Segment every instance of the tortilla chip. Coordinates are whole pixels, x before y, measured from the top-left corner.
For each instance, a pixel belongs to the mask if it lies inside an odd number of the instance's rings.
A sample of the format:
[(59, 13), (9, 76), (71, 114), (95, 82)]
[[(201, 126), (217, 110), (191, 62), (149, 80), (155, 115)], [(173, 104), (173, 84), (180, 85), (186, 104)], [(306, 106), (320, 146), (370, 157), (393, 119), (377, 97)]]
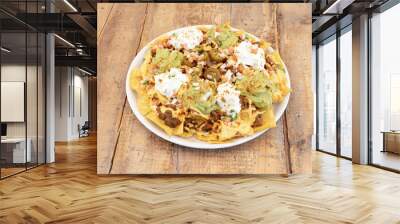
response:
[(147, 118), (157, 125), (159, 127), (165, 131), (168, 135), (177, 135), (182, 136), (183, 134), (183, 122), (181, 122), (181, 124), (175, 128), (172, 128), (168, 126), (164, 123), (164, 121), (159, 118), (157, 113), (153, 111), (151, 111), (146, 115), (146, 119)]
[(138, 91), (140, 88), (140, 82), (142, 78), (140, 70), (136, 69), (133, 69), (130, 76), (130, 86), (133, 90)]
[(254, 128), (255, 133), (256, 132), (267, 129), (267, 128), (271, 128), (276, 127), (275, 117), (274, 115), (273, 108), (271, 107), (262, 114), (263, 122), (263, 124), (261, 126), (257, 127)]

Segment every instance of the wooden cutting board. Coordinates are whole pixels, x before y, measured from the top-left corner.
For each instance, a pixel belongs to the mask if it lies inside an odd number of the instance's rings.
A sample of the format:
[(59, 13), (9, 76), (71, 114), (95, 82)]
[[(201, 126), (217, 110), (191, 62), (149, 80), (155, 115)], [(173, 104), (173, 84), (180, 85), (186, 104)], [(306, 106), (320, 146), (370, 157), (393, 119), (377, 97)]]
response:
[[(313, 98), (311, 86), (311, 4), (278, 4), (250, 3), (234, 4), (230, 3), (210, 4), (166, 4), (140, 3), (130, 4), (117, 3), (111, 4), (103, 3), (98, 5), (98, 43), (98, 132), (97, 155), (97, 174), (286, 174), (311, 172), (311, 137), (313, 130)], [(136, 53), (150, 41), (161, 34), (181, 27), (202, 24), (218, 24), (228, 22), (234, 27), (245, 30), (272, 43), (274, 48), (279, 50), (290, 74), (292, 90), (288, 107), (274, 129), (269, 130), (257, 139), (242, 145), (226, 149), (204, 150), (186, 148), (165, 141), (150, 132), (135, 118), (127, 101), (125, 90), (125, 82), (127, 70)]]

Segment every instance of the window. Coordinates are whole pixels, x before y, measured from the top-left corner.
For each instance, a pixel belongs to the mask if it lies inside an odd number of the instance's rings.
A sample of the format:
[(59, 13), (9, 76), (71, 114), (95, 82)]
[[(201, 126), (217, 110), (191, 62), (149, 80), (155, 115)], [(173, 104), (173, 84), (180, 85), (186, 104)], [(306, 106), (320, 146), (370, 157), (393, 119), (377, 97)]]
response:
[(400, 44), (399, 46), (400, 33), (397, 28), (400, 20), (400, 5), (397, 5), (379, 14), (374, 14), (371, 20), (371, 64), (372, 68), (371, 73), (370, 122), (371, 120), (370, 133), (372, 144), (370, 155), (370, 159), (373, 164), (396, 170), (400, 170), (400, 102), (399, 98), (400, 94), (400, 65), (399, 60)]
[(340, 37), (340, 154), (345, 157), (352, 158), (352, 37), (351, 26), (344, 30), (342, 35)]
[(318, 100), (318, 125), (317, 148), (320, 150), (332, 153), (336, 153), (336, 75), (336, 39), (333, 37), (325, 43), (319, 45), (318, 52)]
[(312, 45), (312, 77), (311, 81), (312, 81), (311, 87), (312, 85), (313, 99), (313, 122), (313, 126), (312, 145), (312, 149), (315, 150), (316, 148), (316, 123), (317, 125), (316, 118), (317, 117), (316, 115), (317, 111), (316, 106), (316, 98), (317, 94), (316, 87), (316, 79), (317, 71), (316, 73), (317, 65), (317, 60), (316, 45)]
[(337, 34), (332, 36), (318, 45), (316, 58), (317, 68), (317, 131), (317, 149), (326, 152), (346, 158), (352, 158), (352, 26), (350, 25), (342, 29)]
[(389, 120), (390, 130), (400, 130), (400, 101), (398, 97), (400, 93), (400, 73), (390, 74), (390, 111)]
[[(12, 16), (0, 11), (0, 17), (9, 22), (0, 24), (0, 45), (1, 49), (0, 56), (0, 78), (1, 84), (0, 86), (2, 103), (0, 104), (2, 137), (0, 147), (0, 178), (4, 178), (37, 166), (46, 162), (45, 161), (45, 62), (46, 55), (45, 48), (46, 41), (45, 34), (25, 24)], [(41, 5), (44, 5), (44, 1), (20, 1), (17, 8), (13, 7), (21, 17), (26, 13), (34, 13), (41, 12)], [(5, 6), (15, 6), (15, 2), (7, 1), (0, 1), (0, 7)]]

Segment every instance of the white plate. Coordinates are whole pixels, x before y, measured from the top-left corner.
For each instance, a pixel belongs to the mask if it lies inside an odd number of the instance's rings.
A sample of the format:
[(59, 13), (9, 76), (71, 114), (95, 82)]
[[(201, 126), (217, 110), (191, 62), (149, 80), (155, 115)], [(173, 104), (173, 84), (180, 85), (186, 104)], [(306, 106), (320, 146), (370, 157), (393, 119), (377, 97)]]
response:
[[(239, 145), (254, 139), (266, 132), (268, 129), (263, 130), (253, 134), (253, 135), (237, 138), (228, 142), (224, 143), (214, 144), (216, 143), (210, 143), (196, 139), (195, 137), (191, 137), (187, 138), (178, 136), (171, 136), (167, 134), (160, 128), (145, 117), (139, 112), (136, 102), (136, 93), (130, 88), (130, 84), (129, 82), (132, 69), (137, 68), (143, 63), (145, 54), (152, 43), (160, 37), (164, 35), (164, 33), (143, 47), (133, 60), (130, 65), (126, 78), (126, 88), (127, 98), (130, 106), (133, 112), (137, 118), (145, 127), (158, 136), (170, 142), (184, 146), (192, 148), (205, 149), (212, 149), (225, 148)], [(282, 102), (278, 104), (273, 104), (274, 110), (275, 120), (278, 121), (284, 112), (287, 106), (289, 99), (290, 94), (288, 94)], [(284, 63), (284, 65), (288, 82), (288, 86), (290, 87), (290, 81), (288, 72), (286, 67)], [(174, 30), (167, 33), (166, 34), (169, 35), (178, 30), (190, 28), (188, 27), (184, 27), (179, 29)], [(213, 27), (213, 25), (197, 25), (203, 27)], [(251, 34), (248, 34), (257, 39), (259, 39)], [(233, 28), (232, 28), (234, 30), (238, 30)]]

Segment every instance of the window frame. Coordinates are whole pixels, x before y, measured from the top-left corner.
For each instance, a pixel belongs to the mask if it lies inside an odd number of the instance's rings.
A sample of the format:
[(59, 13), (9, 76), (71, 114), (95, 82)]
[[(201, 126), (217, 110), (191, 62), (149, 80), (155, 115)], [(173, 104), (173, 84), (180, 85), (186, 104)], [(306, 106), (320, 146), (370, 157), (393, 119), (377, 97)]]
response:
[[(47, 33), (37, 29), (22, 21), (23, 25), (23, 30), (15, 31), (16, 33), (20, 33), (25, 35), (25, 72), (24, 112), (25, 132), (24, 136), (25, 142), (25, 164), (24, 169), (5, 176), (3, 175), (1, 165), (0, 168), (0, 180), (2, 180), (38, 167), (47, 163), (47, 109), (47, 52)], [(34, 122), (36, 126), (36, 136), (33, 137), (37, 139), (36, 152), (36, 161), (28, 166), (27, 157), (28, 137), (27, 94), (27, 85), (28, 81), (27, 77), (28, 73), (28, 34), (33, 34), (36, 38), (36, 50), (36, 60), (34, 60), (36, 80), (36, 90), (34, 94), (36, 95), (36, 122)], [(38, 68), (39, 64), (39, 34), (43, 34), (40, 40), (43, 48), (41, 51), (43, 53), (42, 58), (44, 62), (41, 73), (42, 73), (43, 94), (44, 98), (42, 100), (44, 112), (42, 123), (44, 126), (42, 151), (44, 155), (41, 155), (43, 162), (39, 162), (39, 146), (38, 142), (39, 134), (39, 100), (38, 96), (39, 90), (39, 83), (38, 78), (39, 72)], [(20, 1), (25, 4), (25, 18), (27, 14), (27, 4), (28, 2), (36, 4), (36, 13), (39, 13), (39, 2), (47, 3), (47, 1), (39, 0), (28, 1)], [(4, 31), (0, 29), (0, 45), (2, 45), (2, 34), (9, 33), (14, 33), (14, 32)], [(1, 70), (3, 59), (0, 52), (0, 82), (1, 80)], [(0, 145), (0, 159), (1, 155), (1, 143)], [(49, 11), (47, 6), (45, 12)], [(0, 9), (4, 12), (8, 12), (2, 9)]]
[(372, 9), (368, 11), (368, 19), (367, 24), (368, 22), (367, 39), (368, 43), (367, 66), (368, 66), (367, 70), (368, 94), (367, 98), (368, 108), (367, 112), (368, 120), (368, 146), (367, 159), (368, 165), (379, 168), (385, 170), (397, 173), (400, 173), (400, 170), (378, 164), (373, 162), (373, 141), (372, 118), (372, 104), (373, 106), (372, 97), (373, 90), (372, 85), (372, 73), (373, 69), (372, 64), (373, 64), (372, 59), (373, 55), (372, 46), (373, 37), (372, 32), (372, 20), (375, 14), (381, 14), (395, 6), (399, 4), (400, 2), (399, 0), (388, 0), (388, 1), (376, 8)]
[[(341, 70), (340, 59), (341, 61), (340, 48), (340, 37), (346, 33), (351, 32), (352, 28), (352, 23), (350, 23), (339, 30), (335, 33), (324, 39), (320, 41), (316, 44), (316, 50), (315, 54), (316, 54), (315, 60), (316, 66), (315, 79), (316, 91), (316, 110), (315, 114), (316, 118), (316, 136), (315, 140), (316, 144), (316, 151), (325, 153), (342, 158), (349, 160), (353, 158), (342, 155), (341, 144), (341, 128), (340, 107), (341, 99), (340, 94)], [(336, 66), (336, 152), (334, 153), (325, 150), (319, 147), (320, 146), (319, 141), (319, 136), (320, 132), (319, 127), (319, 115), (320, 109), (319, 100), (319, 81), (320, 77), (319, 70), (320, 65), (319, 64), (319, 52), (318, 50), (322, 42), (323, 43), (327, 43), (331, 41), (336, 41), (336, 62), (335, 60)]]

